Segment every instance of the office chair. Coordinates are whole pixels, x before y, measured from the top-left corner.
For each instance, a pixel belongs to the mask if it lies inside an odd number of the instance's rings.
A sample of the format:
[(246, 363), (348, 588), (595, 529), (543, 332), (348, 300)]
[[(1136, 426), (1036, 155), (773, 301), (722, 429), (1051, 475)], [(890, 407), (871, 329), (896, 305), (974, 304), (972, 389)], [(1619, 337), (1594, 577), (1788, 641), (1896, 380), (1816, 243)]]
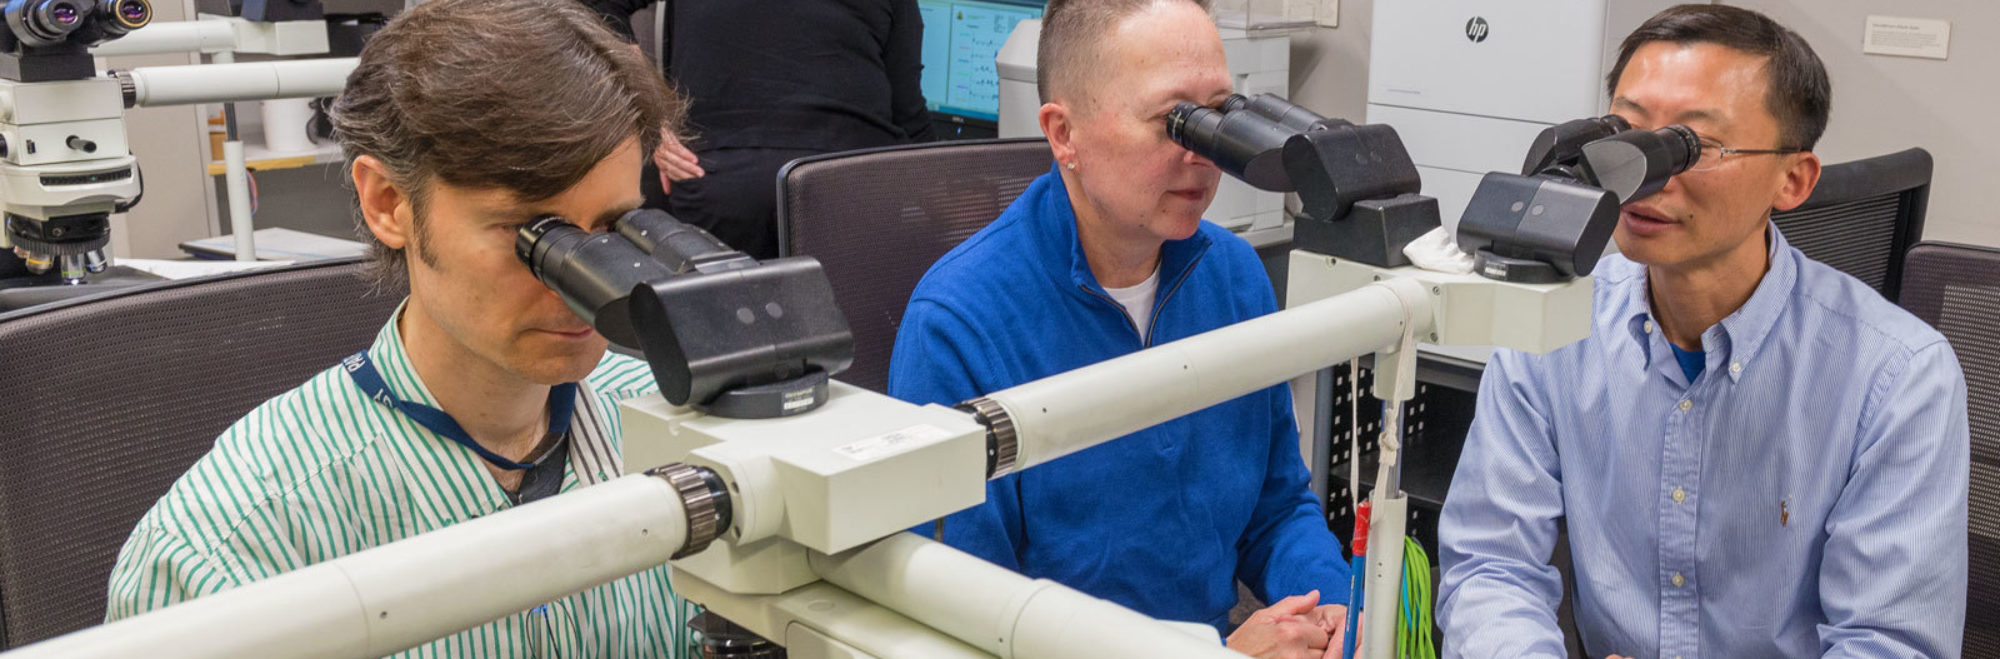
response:
[(1807, 201), (1794, 210), (1772, 213), (1772, 219), (1789, 242), (1808, 256), (1864, 281), (1892, 301), (1897, 299), (1905, 253), (1920, 239), (1933, 166), (1931, 154), (1919, 147), (1900, 152), (1823, 167), (1821, 180)]
[(1963, 655), (1969, 657), (2000, 657), (2000, 326), (1994, 323), (2000, 316), (2000, 249), (1926, 241), (1909, 250), (1902, 275), (1899, 304), (1945, 334), (1957, 356), (1967, 383), (1972, 470), (1970, 475), (1968, 600)]
[(234, 421), (261, 403), (368, 345), (402, 297), (402, 292), (370, 293), (358, 260), (350, 259), (147, 285), (0, 314), (0, 449), (0, 620), (0, 649), (28, 644), (100, 623), (105, 613), (107, 582), (118, 552), (138, 520)]
[(916, 283), (937, 259), (1000, 215), (1034, 178), (1051, 170), (1052, 155), (1044, 138), (939, 142), (836, 153), (799, 159), (787, 164), (778, 174), (777, 212), (780, 255), (813, 256), (822, 263), (855, 338), (855, 361), (839, 380), (878, 392), (886, 392), (890, 355), (903, 312)]

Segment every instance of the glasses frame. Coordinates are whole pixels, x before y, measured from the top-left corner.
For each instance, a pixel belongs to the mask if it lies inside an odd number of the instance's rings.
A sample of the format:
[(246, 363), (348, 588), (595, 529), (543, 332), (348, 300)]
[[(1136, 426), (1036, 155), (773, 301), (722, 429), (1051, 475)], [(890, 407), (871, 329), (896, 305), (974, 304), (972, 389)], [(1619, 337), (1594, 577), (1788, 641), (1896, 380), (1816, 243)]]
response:
[[(1701, 149), (1697, 155), (1694, 164), (1689, 167), (1688, 171), (1710, 171), (1718, 168), (1732, 156), (1759, 155), (1788, 155), (1808, 152), (1808, 149), (1787, 147), (1768, 149), (1744, 149), (1728, 147), (1711, 138), (1698, 136), (1697, 141)], [(1703, 166), (1710, 152), (1716, 153), (1713, 164)]]

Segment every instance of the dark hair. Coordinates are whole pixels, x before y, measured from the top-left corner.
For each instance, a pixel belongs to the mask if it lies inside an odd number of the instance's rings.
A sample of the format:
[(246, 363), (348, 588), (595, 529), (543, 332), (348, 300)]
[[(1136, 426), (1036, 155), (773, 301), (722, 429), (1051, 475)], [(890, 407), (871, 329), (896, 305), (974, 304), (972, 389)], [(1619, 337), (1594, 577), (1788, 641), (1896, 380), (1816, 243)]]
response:
[[(1180, 1), (1192, 3), (1206, 12), (1210, 7), (1210, 0), (1048, 0), (1045, 9), (1038, 43), (1037, 86), (1041, 102), (1051, 102), (1059, 92), (1066, 96), (1078, 93), (1079, 87), (1085, 86), (1084, 75), (1101, 68), (1099, 60), (1104, 39), (1125, 18), (1158, 3)], [(1081, 102), (1088, 95), (1079, 95), (1072, 98)]]
[[(331, 112), (334, 130), (350, 166), (362, 154), (380, 159), (394, 184), (412, 197), (419, 257), (436, 266), (423, 246), (424, 208), (430, 185), (438, 180), (455, 186), (506, 189), (526, 201), (545, 200), (571, 188), (621, 145), (635, 136), (648, 155), (661, 142), (663, 126), (679, 127), (684, 105), (635, 47), (605, 27), (601, 19), (573, 0), (431, 0), (401, 14), (370, 39)], [(374, 258), (373, 277), (380, 283), (399, 282), (405, 273), (404, 251), (382, 245), (363, 225), (360, 232)]]
[(1709, 43), (1767, 58), (1765, 69), (1768, 87), (1765, 104), (1780, 126), (1780, 148), (1812, 149), (1822, 135), (1830, 117), (1831, 85), (1822, 61), (1801, 36), (1760, 13), (1739, 7), (1719, 5), (1680, 5), (1668, 9), (1648, 20), (1623, 40), (1616, 64), (1607, 78), (1607, 93), (1615, 94), (1622, 73), (1637, 48), (1652, 42), (1669, 42), (1682, 45)]

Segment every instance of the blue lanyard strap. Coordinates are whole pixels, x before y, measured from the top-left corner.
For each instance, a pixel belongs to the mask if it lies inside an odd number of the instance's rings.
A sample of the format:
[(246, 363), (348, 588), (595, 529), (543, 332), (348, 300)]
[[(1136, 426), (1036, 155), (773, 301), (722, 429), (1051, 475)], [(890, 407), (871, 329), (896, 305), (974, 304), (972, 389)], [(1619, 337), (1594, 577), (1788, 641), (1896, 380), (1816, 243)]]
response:
[[(442, 410), (398, 398), (392, 393), (365, 350), (343, 360), (342, 366), (357, 386), (373, 400), (399, 412), (433, 432), (471, 450), (488, 462), (497, 467), (510, 470), (525, 470), (533, 468), (535, 464), (512, 461), (492, 452), (479, 444), (451, 417)], [(550, 394), (550, 419), (549, 434), (559, 436), (567, 433), (571, 423), (577, 386), (574, 382), (552, 386)]]

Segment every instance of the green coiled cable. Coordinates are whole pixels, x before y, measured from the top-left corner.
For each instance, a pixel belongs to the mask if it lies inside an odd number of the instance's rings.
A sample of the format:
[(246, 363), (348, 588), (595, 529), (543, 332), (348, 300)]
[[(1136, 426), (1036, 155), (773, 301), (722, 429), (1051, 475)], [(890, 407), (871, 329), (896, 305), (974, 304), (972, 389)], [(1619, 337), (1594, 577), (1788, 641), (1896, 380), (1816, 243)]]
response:
[(1398, 655), (1404, 659), (1437, 659), (1437, 647), (1433, 640), (1431, 577), (1431, 563), (1421, 545), (1413, 538), (1406, 537), (1402, 589), (1402, 604), (1397, 626)]

